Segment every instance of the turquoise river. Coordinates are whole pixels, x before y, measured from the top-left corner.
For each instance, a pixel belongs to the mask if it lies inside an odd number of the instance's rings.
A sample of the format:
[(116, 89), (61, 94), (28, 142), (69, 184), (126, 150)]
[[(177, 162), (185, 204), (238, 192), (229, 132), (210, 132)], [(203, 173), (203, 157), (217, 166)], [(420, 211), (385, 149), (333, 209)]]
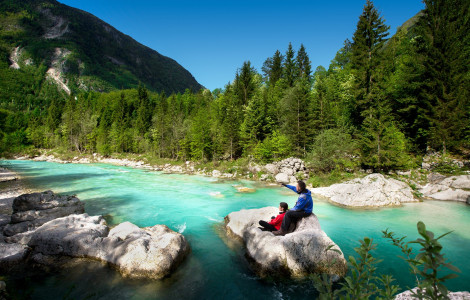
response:
[[(208, 177), (162, 173), (103, 164), (63, 164), (43, 162), (3, 160), (0, 165), (7, 167), (21, 175), (27, 188), (38, 191), (49, 190), (65, 194), (76, 194), (85, 204), (85, 210), (90, 215), (105, 215), (110, 225), (129, 221), (141, 227), (163, 224), (185, 235), (193, 251), (172, 276), (160, 281), (126, 279), (121, 277), (118, 272), (98, 262), (78, 263), (59, 272), (46, 273), (33, 270), (4, 277), (9, 287), (14, 287), (18, 295), (35, 299), (253, 299), (316, 299), (316, 293), (310, 281), (273, 280), (257, 278), (245, 260), (243, 247), (226, 239), (223, 226), (224, 216), (234, 211), (278, 205), (282, 200), (293, 206), (297, 197), (295, 193), (278, 186), (269, 186), (249, 181), (227, 181)], [(382, 237), (381, 231), (388, 228), (400, 236), (407, 236), (408, 241), (417, 238), (416, 222), (423, 220), (429, 229), (439, 235), (449, 231), (454, 231), (442, 240), (447, 259), (462, 271), (458, 278), (450, 280), (447, 285), (453, 291), (470, 290), (470, 264), (468, 260), (470, 249), (470, 206), (462, 203), (434, 201), (407, 204), (402, 207), (371, 210), (354, 210), (338, 207), (314, 198), (314, 212), (319, 218), (322, 228), (340, 247), (347, 257), (354, 254), (354, 248), (359, 245), (358, 240), (366, 236), (373, 238), (378, 247), (373, 256), (383, 260), (379, 265), (378, 272), (392, 274), (401, 288), (414, 287), (414, 282), (407, 265), (398, 256), (402, 253)], [(255, 193), (238, 193), (236, 185), (256, 188)]]

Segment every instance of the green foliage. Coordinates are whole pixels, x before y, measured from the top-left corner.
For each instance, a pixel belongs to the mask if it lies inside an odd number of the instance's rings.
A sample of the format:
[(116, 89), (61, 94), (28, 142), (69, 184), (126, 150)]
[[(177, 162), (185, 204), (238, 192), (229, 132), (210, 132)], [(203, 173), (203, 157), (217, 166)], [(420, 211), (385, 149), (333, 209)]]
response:
[[(458, 268), (449, 263), (444, 257), (442, 250), (443, 247), (439, 241), (443, 237), (451, 233), (451, 232), (446, 233), (436, 238), (433, 232), (426, 230), (425, 224), (421, 221), (417, 223), (418, 234), (422, 237), (407, 243), (403, 243), (404, 237), (396, 238), (393, 232), (383, 231), (385, 237), (391, 240), (394, 245), (400, 248), (402, 252), (407, 256), (404, 259), (409, 265), (416, 277), (418, 289), (411, 294), (420, 299), (430, 299), (434, 300), (441, 299), (448, 299), (448, 291), (443, 282), (458, 276), (456, 273), (450, 273), (444, 276), (438, 275), (438, 271), (440, 271), (444, 268), (454, 272), (461, 272)], [(411, 248), (407, 244), (418, 244), (422, 247), (414, 258)]]
[[(245, 159), (268, 162), (295, 155), (309, 161), (316, 174), (310, 174), (309, 182), (316, 186), (348, 179), (358, 164), (356, 149), (360, 150), (361, 166), (381, 171), (412, 168), (416, 164), (413, 157), (422, 154), (429, 146), (468, 155), (470, 128), (470, 98), (468, 94), (469, 39), (468, 30), (468, 3), (458, 0), (425, 1), (427, 14), (419, 14), (400, 28), (395, 36), (387, 41), (388, 27), (371, 2), (367, 0), (351, 42), (347, 38), (328, 68), (320, 66), (312, 73), (308, 53), (302, 44), (296, 52), (290, 43), (284, 53), (278, 50), (262, 66), (262, 77), (248, 60), (236, 72), (235, 79), (223, 89), (194, 91), (195, 81), (177, 64), (124, 36), (96, 18), (53, 1), (42, 1), (40, 7), (49, 9), (53, 16), (67, 15), (68, 29), (60, 39), (42, 39), (50, 22), (32, 1), (7, 1), (0, 3), (0, 153), (15, 153), (31, 147), (61, 149), (82, 154), (100, 153), (104, 155), (142, 154), (160, 159), (199, 161), (203, 162)], [(56, 57), (64, 78), (72, 92), (69, 96), (45, 77), (57, 49), (69, 54)], [(13, 50), (17, 54), (19, 69), (10, 68), (9, 57)], [(457, 171), (444, 165), (442, 171), (449, 173)], [(120, 45), (116, 45), (116, 39), (121, 39)]]
[(277, 160), (281, 160), (284, 158), (288, 157), (291, 152), (291, 144), (287, 136), (279, 134), (280, 133), (274, 130), (273, 134), (257, 144), (253, 150), (253, 154), (257, 161), (264, 162), (264, 163), (271, 162)]
[[(320, 294), (318, 299), (395, 299), (395, 295), (399, 292), (400, 287), (393, 284), (394, 278), (390, 275), (377, 275), (377, 265), (380, 261), (373, 257), (372, 253), (377, 247), (370, 238), (366, 237), (360, 241), (360, 246), (354, 249), (358, 258), (352, 256), (348, 258), (350, 271), (341, 284), (341, 288), (334, 288), (332, 277), (325, 274), (314, 274), (311, 278), (315, 287)], [(408, 263), (411, 271), (416, 277), (417, 290), (412, 291), (412, 295), (419, 299), (448, 299), (448, 291), (443, 282), (458, 276), (454, 272), (444, 276), (437, 274), (444, 267), (455, 272), (460, 272), (460, 270), (446, 261), (442, 252), (442, 246), (438, 240), (450, 233), (444, 234), (437, 238), (434, 237), (434, 233), (426, 230), (424, 223), (420, 221), (417, 225), (418, 232), (422, 238), (408, 242), (404, 241), (406, 237), (398, 237), (387, 229), (383, 231), (383, 237), (389, 239), (393, 245), (399, 248), (404, 255), (402, 259)], [(416, 257), (409, 244), (418, 244), (422, 247)], [(324, 251), (339, 251), (330, 246)], [(337, 262), (333, 260), (327, 267), (333, 267)]]
[(309, 166), (313, 168), (316, 171), (325, 172), (329, 172), (335, 169), (340, 170), (354, 170), (358, 165), (358, 154), (356, 142), (352, 139), (351, 135), (339, 129), (326, 129), (316, 136), (310, 153), (308, 157)]

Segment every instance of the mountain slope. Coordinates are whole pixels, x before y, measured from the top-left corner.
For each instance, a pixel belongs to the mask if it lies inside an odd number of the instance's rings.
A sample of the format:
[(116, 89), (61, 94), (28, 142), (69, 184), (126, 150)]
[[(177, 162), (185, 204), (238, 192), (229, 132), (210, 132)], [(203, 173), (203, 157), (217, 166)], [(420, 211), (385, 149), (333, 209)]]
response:
[(169, 93), (182, 92), (186, 89), (198, 90), (202, 87), (189, 72), (175, 61), (137, 42), (91, 14), (62, 4), (54, 0), (1, 0), (0, 5), (0, 68), (7, 66), (11, 69), (33, 69), (56, 82), (58, 86), (66, 92), (84, 90), (108, 91), (116, 89), (137, 87), (140, 81), (151, 90)]

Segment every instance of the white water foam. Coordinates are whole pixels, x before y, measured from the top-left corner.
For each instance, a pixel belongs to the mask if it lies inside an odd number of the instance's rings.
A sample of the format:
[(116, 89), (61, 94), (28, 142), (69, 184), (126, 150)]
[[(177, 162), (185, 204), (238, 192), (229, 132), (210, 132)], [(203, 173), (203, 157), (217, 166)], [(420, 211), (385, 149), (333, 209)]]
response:
[(221, 192), (217, 191), (213, 192), (210, 192), (209, 195), (213, 197), (219, 198), (223, 198), (224, 196)]
[(183, 233), (185, 231), (186, 227), (186, 222), (183, 224), (177, 225), (176, 228), (177, 228), (179, 233)]

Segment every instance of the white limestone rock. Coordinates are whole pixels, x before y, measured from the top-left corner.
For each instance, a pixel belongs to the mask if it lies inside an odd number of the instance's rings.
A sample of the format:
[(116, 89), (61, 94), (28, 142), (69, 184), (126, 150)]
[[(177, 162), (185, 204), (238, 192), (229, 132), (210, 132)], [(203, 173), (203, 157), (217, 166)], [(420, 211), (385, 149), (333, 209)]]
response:
[(402, 203), (411, 202), (417, 202), (418, 200), (414, 198), (413, 191), (406, 183), (390, 178), (386, 178), (381, 174), (374, 173), (362, 178), (357, 178), (343, 183), (331, 185), (330, 187), (312, 188), (311, 193), (328, 198), (332, 202), (343, 206), (354, 207), (370, 207), (393, 206), (398, 206)]
[(125, 222), (112, 229), (107, 237), (102, 242), (100, 259), (109, 263), (117, 267), (124, 276), (139, 277), (145, 277), (159, 279), (168, 275), (179, 265), (190, 250), (189, 246), (185, 239), (182, 235), (171, 230), (166, 225), (156, 225), (152, 227), (140, 228), (130, 222)]
[(106, 262), (115, 267), (125, 276), (132, 277), (143, 277), (155, 279), (159, 279), (169, 275), (182, 261), (190, 251), (189, 245), (181, 234), (174, 232), (164, 225), (156, 225), (152, 227), (140, 228), (128, 222), (123, 223), (110, 230), (102, 216), (91, 217), (86, 214), (72, 215), (51, 221), (38, 228), (33, 234), (28, 244), (32, 249), (32, 258), (46, 256), (65, 256), (97, 259)]
[(290, 178), (288, 174), (282, 173), (278, 173), (275, 177), (276, 181), (282, 183), (286, 183), (286, 184), (290, 182)]
[[(259, 220), (268, 220), (279, 212), (276, 207), (266, 207), (258, 209), (243, 210), (231, 213), (225, 217), (227, 231), (229, 236), (242, 239), (245, 243), (248, 256), (254, 260), (255, 270), (260, 276), (279, 274), (288, 274), (293, 277), (303, 277), (313, 273), (326, 273), (331, 275), (344, 276), (347, 269), (346, 262), (343, 255), (334, 251), (324, 252), (329, 245), (334, 245), (334, 249), (340, 250), (338, 246), (322, 231), (316, 215), (312, 215), (301, 220), (297, 225), (297, 229), (292, 233), (282, 236), (274, 236), (273, 233), (266, 231), (261, 231), (258, 227)], [(327, 266), (335, 260), (337, 261), (333, 266)]]
[[(466, 291), (462, 292), (449, 292), (448, 296), (450, 300), (470, 300), (470, 293)], [(404, 292), (403, 292), (395, 296), (395, 300), (411, 300), (418, 299), (413, 297), (411, 291), (409, 290)], [(414, 288), (413, 291), (417, 292), (417, 288)]]
[(466, 202), (470, 196), (470, 175), (453, 176), (449, 177), (445, 177), (439, 174), (433, 174), (428, 175), (428, 184), (419, 190), (423, 195), (425, 197), (436, 200), (442, 200)]

